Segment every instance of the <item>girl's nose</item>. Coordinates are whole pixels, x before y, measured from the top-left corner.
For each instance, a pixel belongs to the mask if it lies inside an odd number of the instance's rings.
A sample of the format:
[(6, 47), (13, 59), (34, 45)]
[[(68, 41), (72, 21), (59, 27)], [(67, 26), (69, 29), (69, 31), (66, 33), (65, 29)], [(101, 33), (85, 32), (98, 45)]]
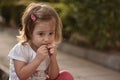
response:
[(45, 42), (48, 42), (49, 41), (49, 37), (47, 36), (45, 36), (44, 39)]

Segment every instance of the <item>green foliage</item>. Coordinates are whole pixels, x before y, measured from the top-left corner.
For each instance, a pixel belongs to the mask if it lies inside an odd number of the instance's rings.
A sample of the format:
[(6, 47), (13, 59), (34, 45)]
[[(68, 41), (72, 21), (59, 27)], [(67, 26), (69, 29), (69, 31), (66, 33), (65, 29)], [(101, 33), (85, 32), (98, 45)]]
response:
[(84, 22), (80, 24), (83, 24), (83, 26), (80, 26), (80, 31), (81, 29), (80, 34), (81, 32), (85, 34), (88, 33), (87, 36), (91, 43), (93, 43), (93, 45), (97, 48), (103, 49), (104, 48), (111, 47), (115, 47), (116, 45), (116, 41), (120, 41), (120, 26), (119, 28), (120, 22), (120, 1), (118, 0), (112, 1), (114, 0), (101, 0), (91, 1), (87, 0), (84, 2), (85, 6), (83, 9), (81, 9), (80, 13), (84, 15), (85, 16), (87, 17), (83, 17), (86, 19), (81, 19), (85, 21)]
[(19, 25), (21, 21), (20, 22), (22, 14), (22, 13), (25, 7), (24, 5), (8, 4), (10, 5), (3, 4), (0, 4), (1, 12), (1, 14), (5, 20), (8, 25), (11, 19), (14, 20), (17, 25)]
[(11, 6), (2, 6), (1, 9), (1, 16), (3, 16), (4, 17), (6, 22), (9, 23), (11, 18), (11, 14), (10, 11), (12, 11), (8, 8)]
[[(69, 24), (72, 26), (67, 26), (68, 28), (70, 27), (74, 33), (75, 32), (76, 32), (85, 36), (86, 38), (91, 44), (93, 46), (96, 48), (101, 49), (112, 48), (116, 48), (114, 47), (120, 48), (120, 26), (119, 28), (120, 22), (120, 1), (118, 0), (95, 0), (91, 1), (89, 0), (85, 0), (75, 1), (71, 0), (67, 2), (68, 1), (61, 0), (66, 3), (68, 8), (72, 9), (67, 15), (71, 16), (70, 17), (66, 17), (69, 23), (66, 24), (69, 25)], [(63, 23), (65, 24), (64, 21)]]
[(12, 6), (12, 10), (11, 11), (12, 15), (11, 15), (13, 19), (16, 23), (18, 25), (22, 24), (21, 23), (21, 18), (23, 11), (25, 8), (25, 6), (23, 5), (19, 5), (15, 6)]

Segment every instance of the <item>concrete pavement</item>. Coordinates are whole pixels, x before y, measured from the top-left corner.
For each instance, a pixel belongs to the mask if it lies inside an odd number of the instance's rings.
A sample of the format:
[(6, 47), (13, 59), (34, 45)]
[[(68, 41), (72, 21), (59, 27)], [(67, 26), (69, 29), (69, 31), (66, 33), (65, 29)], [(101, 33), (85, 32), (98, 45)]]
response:
[[(59, 51), (58, 55), (57, 59), (58, 57), (58, 62), (61, 70), (69, 70), (72, 75), (74, 76), (74, 80), (120, 80), (120, 72), (115, 71), (111, 69), (104, 67), (98, 64), (93, 63), (89, 61), (76, 57), (65, 53), (61, 51)], [(17, 34), (16, 29), (12, 29), (6, 28), (8, 29), (0, 28), (0, 68), (1, 68), (7, 73), (8, 73), (9, 65), (9, 61), (7, 56), (9, 51), (17, 42), (15, 36)]]

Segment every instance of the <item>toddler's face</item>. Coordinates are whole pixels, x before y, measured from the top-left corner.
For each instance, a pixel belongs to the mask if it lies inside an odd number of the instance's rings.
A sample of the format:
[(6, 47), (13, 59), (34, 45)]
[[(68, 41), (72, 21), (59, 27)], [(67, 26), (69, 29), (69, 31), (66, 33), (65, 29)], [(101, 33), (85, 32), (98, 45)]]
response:
[(33, 47), (37, 49), (38, 48), (42, 45), (46, 45), (51, 44), (54, 42), (55, 36), (55, 20), (53, 19), (49, 21), (41, 21), (35, 25), (35, 27), (33, 31), (32, 36), (31, 42)]

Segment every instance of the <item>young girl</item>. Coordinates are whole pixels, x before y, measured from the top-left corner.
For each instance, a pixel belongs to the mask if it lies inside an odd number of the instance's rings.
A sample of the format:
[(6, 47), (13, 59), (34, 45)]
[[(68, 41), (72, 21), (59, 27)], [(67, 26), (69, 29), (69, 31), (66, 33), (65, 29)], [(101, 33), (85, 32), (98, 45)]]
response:
[(62, 31), (61, 29), (62, 27), (61, 21), (57, 13), (54, 9), (47, 5), (38, 3), (31, 3), (26, 9), (22, 17), (22, 25), (23, 27), (21, 31), (20, 32), (20, 36), (18, 36), (19, 41), (20, 42), (16, 44), (10, 52), (8, 56), (10, 57), (10, 75), (9, 80), (73, 80), (73, 78), (71, 74), (69, 72), (65, 71), (60, 72), (56, 58), (57, 54), (56, 44), (60, 43)]

